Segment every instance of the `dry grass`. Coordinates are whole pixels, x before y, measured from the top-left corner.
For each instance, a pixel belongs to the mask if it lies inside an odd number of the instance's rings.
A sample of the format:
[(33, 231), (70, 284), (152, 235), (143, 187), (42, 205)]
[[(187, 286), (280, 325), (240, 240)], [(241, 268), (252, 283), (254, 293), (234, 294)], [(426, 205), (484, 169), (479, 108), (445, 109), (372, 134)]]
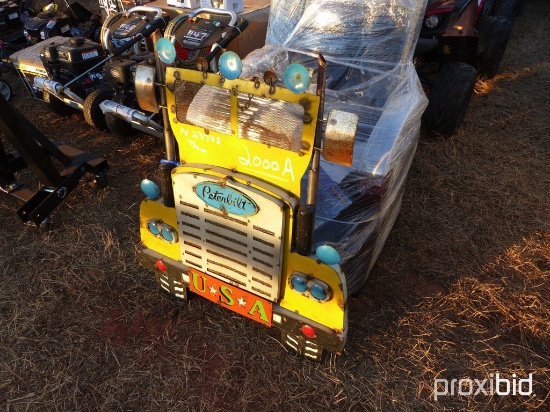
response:
[[(550, 83), (550, 53), (546, 34), (549, 5), (545, 0), (526, 0), (524, 11), (515, 28), (500, 76), (479, 84), (462, 132), (448, 140), (422, 139), (409, 176), (401, 215), (364, 290), (350, 300), (350, 338), (344, 354), (315, 364), (290, 354), (278, 341), (278, 331), (264, 328), (197, 298), (182, 306), (159, 297), (152, 274), (137, 265), (139, 181), (154, 174), (162, 151), (161, 142), (147, 135), (123, 143), (107, 133), (98, 135), (84, 125), (78, 114), (68, 121), (53, 118), (38, 101), (29, 104), (15, 78), (11, 81), (21, 94), (13, 102), (52, 137), (109, 158), (111, 187), (100, 191), (88, 180), (55, 213), (55, 230), (46, 234), (20, 224), (15, 214), (19, 203), (4, 197), (0, 203), (0, 281), (0, 410), (10, 411), (233, 411), (264, 410), (503, 411), (548, 410), (550, 386), (550, 139), (550, 104), (547, 88)], [(433, 402), (433, 381), (438, 378), (484, 379), (497, 372), (507, 377), (533, 374), (534, 396), (443, 396)]]

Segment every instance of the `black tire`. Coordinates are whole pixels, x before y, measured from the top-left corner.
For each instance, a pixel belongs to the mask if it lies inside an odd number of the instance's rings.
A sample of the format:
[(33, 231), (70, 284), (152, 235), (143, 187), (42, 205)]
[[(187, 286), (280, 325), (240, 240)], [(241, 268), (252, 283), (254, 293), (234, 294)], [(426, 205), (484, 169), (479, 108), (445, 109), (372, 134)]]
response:
[(461, 125), (473, 93), (477, 75), (475, 68), (465, 63), (457, 62), (453, 62), (442, 66), (429, 92), (429, 103), (427, 108), (422, 117), (422, 125), (428, 132), (448, 137), (457, 131)]
[(44, 90), (43, 95), (43, 100), (47, 103), (49, 108), (51, 112), (59, 116), (64, 117), (68, 116), (74, 113), (75, 109), (69, 106), (46, 90)]
[(0, 80), (0, 94), (4, 97), (6, 101), (9, 101), (12, 95), (12, 90), (9, 84), (6, 82), (2, 80)]
[(511, 19), (515, 19), (516, 17), (520, 15), (523, 5), (523, 0), (496, 0), (492, 13), (492, 15), (499, 17), (503, 17)]
[(106, 123), (108, 128), (111, 132), (119, 137), (124, 138), (135, 136), (139, 132), (130, 125), (130, 124), (121, 118), (112, 113), (107, 113), (105, 116)]
[(486, 46), (478, 53), (476, 65), (480, 78), (493, 78), (497, 73), (505, 52), (510, 36), (512, 29), (512, 22), (509, 18), (496, 17), (492, 18), (492, 28)]
[(97, 89), (88, 95), (85, 100), (83, 106), (83, 111), (84, 117), (86, 121), (89, 125), (93, 126), (101, 130), (107, 130), (108, 128), (105, 118), (105, 116), (99, 106), (101, 102), (111, 99), (113, 94), (112, 91), (105, 89)]

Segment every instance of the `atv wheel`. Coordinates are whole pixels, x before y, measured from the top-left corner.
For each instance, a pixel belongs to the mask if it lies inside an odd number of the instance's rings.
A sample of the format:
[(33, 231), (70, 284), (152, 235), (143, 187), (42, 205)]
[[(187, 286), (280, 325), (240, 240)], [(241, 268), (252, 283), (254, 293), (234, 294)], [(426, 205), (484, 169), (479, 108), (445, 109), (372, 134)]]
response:
[(134, 136), (139, 132), (132, 127), (129, 123), (112, 113), (107, 113), (105, 116), (105, 120), (108, 128), (112, 133), (120, 137), (125, 138)]
[(59, 116), (65, 117), (70, 115), (74, 113), (74, 109), (66, 104), (46, 90), (44, 90), (43, 95), (43, 100), (47, 103), (49, 108), (51, 112)]
[(11, 97), (12, 93), (12, 91), (10, 85), (6, 82), (2, 80), (0, 80), (0, 92), (7, 102)]
[(448, 137), (457, 131), (463, 120), (473, 93), (476, 80), (476, 71), (474, 67), (465, 63), (457, 62), (445, 64), (440, 70), (430, 90), (428, 106), (422, 117), (422, 125), (429, 132), (438, 134)]
[(482, 78), (490, 78), (496, 75), (506, 49), (510, 36), (512, 28), (512, 22), (509, 18), (492, 17), (492, 28), (486, 45), (477, 56), (477, 64), (476, 64), (479, 75)]
[(97, 89), (88, 95), (85, 100), (83, 106), (83, 111), (84, 117), (86, 121), (89, 125), (94, 126), (101, 130), (107, 130), (108, 128), (105, 118), (105, 116), (99, 106), (102, 101), (108, 100), (112, 98), (112, 93), (110, 90), (102, 89)]

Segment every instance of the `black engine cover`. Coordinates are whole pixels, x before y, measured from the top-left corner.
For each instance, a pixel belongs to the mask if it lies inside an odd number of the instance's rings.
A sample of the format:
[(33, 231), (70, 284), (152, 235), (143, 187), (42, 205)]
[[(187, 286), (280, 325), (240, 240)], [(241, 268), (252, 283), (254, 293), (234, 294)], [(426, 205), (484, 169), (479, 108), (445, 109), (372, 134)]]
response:
[(134, 77), (134, 73), (135, 67), (137, 63), (135, 60), (125, 59), (120, 59), (107, 63), (105, 69), (106, 76), (108, 80), (113, 86), (117, 84), (127, 85), (133, 83)]
[(97, 64), (106, 57), (105, 53), (100, 44), (81, 38), (72, 38), (62, 45), (46, 47), (41, 51), (41, 60), (47, 65), (58, 64), (61, 69), (74, 74), (80, 74)]

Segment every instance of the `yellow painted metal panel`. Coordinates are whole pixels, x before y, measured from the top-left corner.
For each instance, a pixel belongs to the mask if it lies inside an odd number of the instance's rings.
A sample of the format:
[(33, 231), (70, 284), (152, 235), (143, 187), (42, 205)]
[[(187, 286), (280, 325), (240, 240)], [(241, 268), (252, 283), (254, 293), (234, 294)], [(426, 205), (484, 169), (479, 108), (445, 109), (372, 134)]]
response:
[[(171, 126), (178, 143), (180, 159), (181, 163), (197, 163), (214, 165), (247, 174), (284, 188), (299, 196), (301, 178), (306, 171), (312, 154), (319, 98), (315, 95), (303, 93), (295, 94), (282, 87), (276, 87), (272, 94), (268, 85), (248, 80), (228, 80), (222, 81), (222, 77), (216, 74), (208, 73), (205, 78), (202, 73), (197, 71), (173, 68), (168, 68), (166, 77), (167, 95)], [(240, 138), (236, 129), (237, 107), (236, 95), (242, 93), (304, 105), (307, 100), (308, 113), (311, 121), (303, 124), (301, 150), (296, 152)], [(179, 122), (176, 115), (175, 89), (184, 81), (189, 81), (219, 87), (230, 90), (232, 95), (231, 116), (232, 134), (226, 134)]]
[(175, 209), (167, 207), (161, 202), (147, 199), (140, 204), (140, 233), (142, 242), (145, 247), (160, 253), (176, 261), (181, 261), (179, 241), (171, 244), (166, 241), (155, 236), (147, 230), (147, 221), (151, 219), (158, 219), (171, 226), (178, 231), (177, 218)]
[[(284, 291), (284, 295), (279, 303), (282, 307), (337, 331), (339, 333), (343, 332), (345, 325), (345, 303), (343, 287), (338, 274), (335, 269), (327, 265), (296, 253), (289, 253), (285, 256), (287, 263), (286, 274), (282, 279)], [(324, 303), (320, 303), (291, 289), (289, 283), (289, 276), (296, 271), (313, 277), (324, 282), (329, 285), (332, 291), (332, 298), (328, 301)]]

